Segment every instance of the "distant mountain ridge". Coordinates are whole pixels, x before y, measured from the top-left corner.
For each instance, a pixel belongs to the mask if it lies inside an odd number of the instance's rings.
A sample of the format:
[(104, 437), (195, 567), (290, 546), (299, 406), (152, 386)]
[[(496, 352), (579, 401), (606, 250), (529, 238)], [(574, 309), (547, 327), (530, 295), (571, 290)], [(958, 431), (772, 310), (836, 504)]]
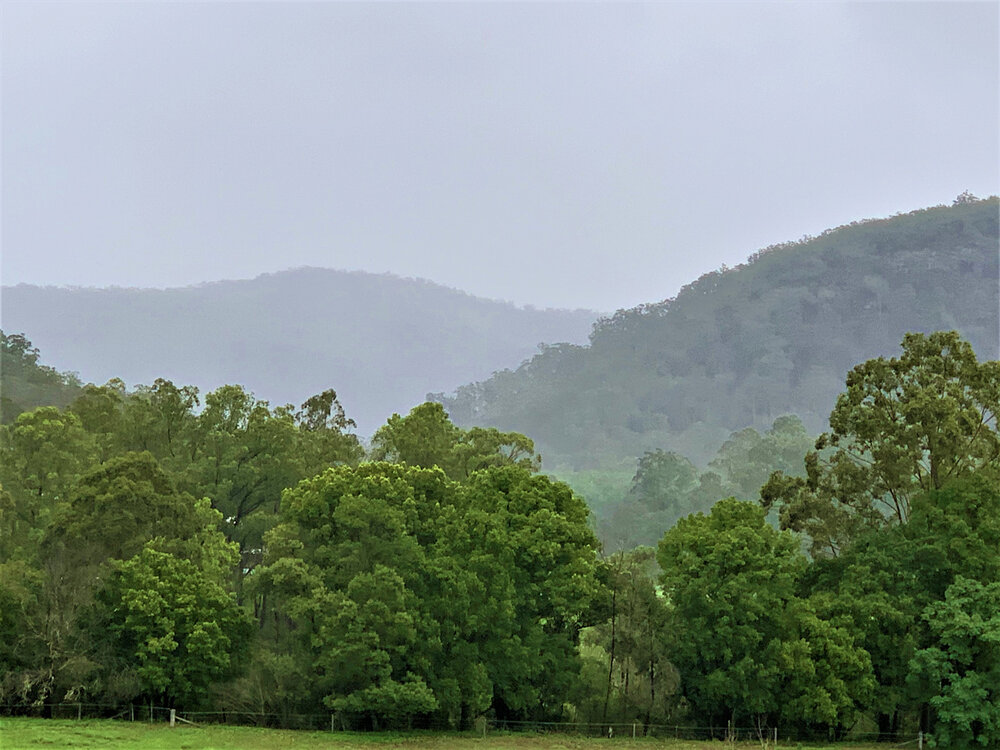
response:
[(626, 463), (648, 450), (673, 450), (704, 464), (731, 432), (750, 426), (763, 431), (781, 414), (797, 413), (810, 431), (822, 431), (850, 367), (872, 357), (896, 355), (904, 332), (957, 329), (973, 345), (980, 359), (997, 359), (1000, 346), (998, 198), (979, 200), (965, 194), (952, 205), (924, 209), (882, 220), (866, 220), (752, 254), (745, 265), (711, 272), (683, 288), (675, 298), (620, 311), (596, 324), (588, 346), (550, 346), (515, 370), (506, 370), (449, 394), (436, 394), (457, 423), (521, 431), (534, 438), (550, 470), (572, 471)]
[(298, 403), (327, 388), (334, 388), (362, 435), (369, 434), (395, 411), (405, 412), (422, 401), (428, 391), (456, 387), (532, 356), (540, 341), (584, 342), (598, 313), (584, 310), (541, 310), (476, 297), (429, 281), (366, 273), (314, 268), (301, 268), (238, 281), (222, 281), (169, 289), (46, 287), (19, 285), (2, 289), (2, 329), (8, 333), (22, 332), (41, 350), (44, 361), (57, 369), (77, 371), (83, 380), (100, 383), (117, 376), (132, 385), (163, 377), (207, 391), (226, 383), (239, 383), (273, 404)]

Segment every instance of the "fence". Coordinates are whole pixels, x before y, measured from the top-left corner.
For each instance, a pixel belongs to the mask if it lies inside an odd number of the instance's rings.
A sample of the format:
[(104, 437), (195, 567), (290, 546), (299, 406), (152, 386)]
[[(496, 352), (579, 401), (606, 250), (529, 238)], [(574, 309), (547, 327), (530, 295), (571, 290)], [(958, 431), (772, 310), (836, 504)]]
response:
[(801, 742), (856, 743), (885, 743), (889, 746), (925, 746), (922, 733), (906, 733), (848, 732), (837, 738), (826, 732), (812, 732), (771, 727), (700, 727), (696, 726), (634, 723), (613, 723), (505, 721), (490, 720), (487, 724), (488, 731), (575, 734), (594, 737), (617, 738), (636, 738), (645, 737), (694, 741), (730, 740), (734, 742), (756, 742), (767, 741), (773, 744), (789, 744)]
[[(699, 727), (695, 726), (634, 723), (614, 723), (489, 720), (479, 719), (473, 732), (482, 734), (499, 733), (565, 734), (612, 739), (652, 738), (696, 741), (769, 742), (773, 745), (792, 745), (799, 742), (845, 742), (884, 743), (889, 747), (922, 749), (926, 745), (922, 734), (888, 734), (852, 732), (836, 738), (827, 733), (783, 730), (779, 727)], [(358, 731), (341, 723), (335, 714), (325, 713), (309, 714), (238, 711), (184, 711), (145, 704), (104, 704), (80, 702), (41, 704), (0, 704), (0, 715), (71, 719), (104, 719), (197, 725), (217, 724), (301, 730)], [(428, 717), (415, 717), (405, 729), (417, 731), (455, 732), (455, 727), (446, 722)], [(379, 727), (369, 727), (360, 731), (378, 731)]]

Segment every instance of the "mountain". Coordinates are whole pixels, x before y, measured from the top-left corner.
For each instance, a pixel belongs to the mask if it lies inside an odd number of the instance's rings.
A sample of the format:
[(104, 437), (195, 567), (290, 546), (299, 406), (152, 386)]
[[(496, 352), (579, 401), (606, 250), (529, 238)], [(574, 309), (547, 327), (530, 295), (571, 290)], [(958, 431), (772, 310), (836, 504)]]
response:
[(897, 354), (904, 332), (956, 329), (974, 346), (980, 359), (997, 359), (1000, 336), (998, 274), (998, 200), (962, 196), (953, 205), (930, 208), (881, 220), (866, 220), (756, 252), (743, 265), (707, 273), (667, 300), (621, 311), (596, 323), (588, 345), (565, 344), (548, 347), (515, 370), (505, 370), (439, 397), (457, 424), (493, 426), (533, 436), (550, 470), (576, 471), (603, 467), (634, 470), (636, 457), (653, 450), (673, 450), (704, 465), (731, 432), (750, 426), (763, 431), (781, 414), (796, 413), (810, 432), (821, 432), (850, 368), (872, 357)]
[(42, 351), (49, 366), (77, 371), (83, 380), (101, 383), (118, 376), (131, 385), (163, 378), (209, 390), (227, 383), (239, 383), (273, 404), (298, 403), (332, 386), (362, 434), (369, 434), (395, 412), (404, 412), (424, 400), (426, 393), (481, 378), (532, 355), (540, 341), (584, 342), (598, 314), (590, 311), (540, 310), (479, 298), (423, 280), (304, 267), (242, 281), (227, 281), (173, 289), (39, 287), (22, 284), (2, 289), (2, 320), (5, 333), (22, 332)]

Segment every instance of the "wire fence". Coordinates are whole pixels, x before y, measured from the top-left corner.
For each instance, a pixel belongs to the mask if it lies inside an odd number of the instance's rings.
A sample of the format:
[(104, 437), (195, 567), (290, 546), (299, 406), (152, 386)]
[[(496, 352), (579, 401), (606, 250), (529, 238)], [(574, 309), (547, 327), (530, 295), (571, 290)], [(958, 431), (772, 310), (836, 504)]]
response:
[[(455, 732), (455, 725), (434, 717), (415, 717), (403, 725), (382, 726), (349, 724), (336, 714), (324, 713), (257, 712), (234, 710), (208, 711), (188, 711), (146, 704), (113, 704), (78, 702), (0, 704), (0, 715), (70, 720), (105, 719), (200, 726), (209, 725), (248, 726), (294, 730), (372, 732), (381, 730)], [(923, 733), (848, 732), (837, 737), (829, 733), (777, 727), (707, 727), (645, 723), (525, 721), (489, 719), (481, 717), (466, 732), (470, 734), (556, 734), (617, 739), (647, 738), (695, 741), (759, 742), (777, 746), (793, 745), (800, 742), (847, 743), (884, 743), (886, 747), (923, 748), (926, 744)]]
[(716, 727), (658, 724), (639, 722), (627, 723), (561, 722), (529, 721), (507, 721), (489, 720), (486, 725), (489, 731), (575, 734), (594, 737), (619, 738), (635, 738), (646, 737), (695, 741), (726, 740), (736, 742), (768, 742), (780, 744), (804, 742), (845, 743), (885, 743), (892, 746), (917, 745), (922, 743), (923, 737), (922, 733), (887, 733), (850, 731), (837, 736), (828, 732), (767, 726), (755, 727), (722, 726)]

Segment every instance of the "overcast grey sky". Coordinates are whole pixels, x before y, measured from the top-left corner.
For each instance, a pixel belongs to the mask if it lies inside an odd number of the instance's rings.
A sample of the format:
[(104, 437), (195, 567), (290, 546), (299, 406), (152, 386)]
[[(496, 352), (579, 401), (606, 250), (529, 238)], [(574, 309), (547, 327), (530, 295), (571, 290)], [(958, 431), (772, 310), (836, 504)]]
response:
[(662, 299), (707, 270), (740, 262), (757, 248), (858, 219), (948, 202), (965, 189), (982, 196), (998, 192), (998, 3), (403, 4), (333, 3), (24, 3), (2, 2), (2, 282), (39, 284), (175, 286), (310, 265), (420, 276), (483, 296), (539, 305), (613, 309)]

